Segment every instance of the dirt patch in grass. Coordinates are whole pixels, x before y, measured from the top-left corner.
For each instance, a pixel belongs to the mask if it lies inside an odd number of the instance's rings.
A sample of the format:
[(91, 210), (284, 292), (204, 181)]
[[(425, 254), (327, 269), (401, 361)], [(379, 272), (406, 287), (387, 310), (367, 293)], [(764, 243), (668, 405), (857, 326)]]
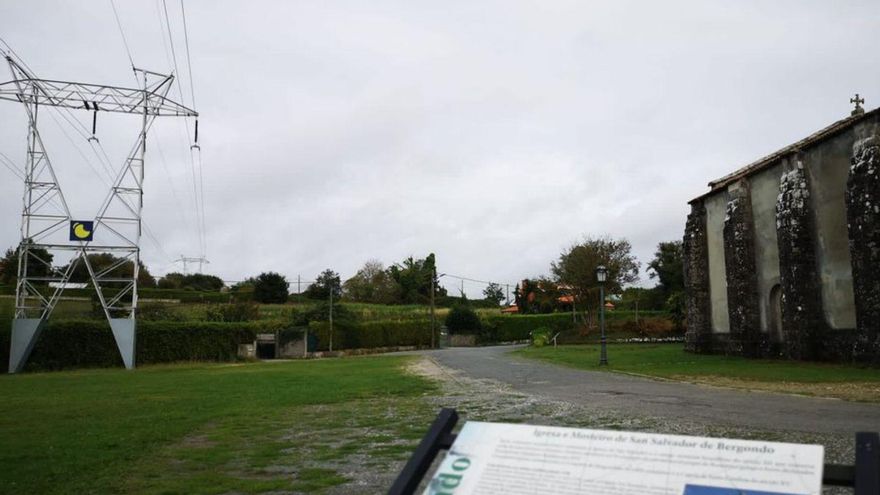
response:
[(851, 401), (868, 402), (880, 402), (880, 382), (829, 382), (807, 383), (782, 381), (778, 382), (760, 382), (713, 375), (696, 377), (684, 375), (673, 375), (671, 379), (687, 382), (755, 391), (804, 395), (839, 399)]

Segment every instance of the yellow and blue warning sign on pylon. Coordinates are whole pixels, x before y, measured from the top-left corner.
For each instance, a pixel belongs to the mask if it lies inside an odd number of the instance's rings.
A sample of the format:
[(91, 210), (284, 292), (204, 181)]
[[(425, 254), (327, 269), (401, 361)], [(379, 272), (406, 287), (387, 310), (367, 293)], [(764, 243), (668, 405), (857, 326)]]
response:
[(94, 221), (74, 221), (70, 221), (70, 235), (69, 237), (71, 241), (80, 241), (89, 242), (93, 240), (94, 226)]

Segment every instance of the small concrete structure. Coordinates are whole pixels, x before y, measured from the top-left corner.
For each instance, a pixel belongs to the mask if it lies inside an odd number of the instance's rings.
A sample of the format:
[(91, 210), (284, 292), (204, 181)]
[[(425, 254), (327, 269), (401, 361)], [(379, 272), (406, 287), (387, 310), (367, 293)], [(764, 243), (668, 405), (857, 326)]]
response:
[(238, 357), (244, 359), (252, 359), (256, 358), (256, 343), (247, 343), (245, 344), (239, 344), (238, 351)]
[(306, 341), (307, 335), (304, 331), (302, 337), (287, 341), (280, 339), (278, 335), (274, 333), (261, 333), (256, 335), (256, 339), (251, 343), (239, 344), (238, 357), (245, 359), (291, 359), (308, 357), (306, 346)]
[(449, 346), (454, 347), (476, 347), (476, 336), (471, 334), (453, 334), (449, 336)]
[(752, 357), (783, 356), (794, 359), (817, 359), (880, 364), (880, 172), (880, 108), (866, 113), (858, 107), (852, 115), (710, 184), (710, 191), (692, 200), (684, 234), (685, 280), (688, 295), (686, 348), (692, 352), (723, 353)]

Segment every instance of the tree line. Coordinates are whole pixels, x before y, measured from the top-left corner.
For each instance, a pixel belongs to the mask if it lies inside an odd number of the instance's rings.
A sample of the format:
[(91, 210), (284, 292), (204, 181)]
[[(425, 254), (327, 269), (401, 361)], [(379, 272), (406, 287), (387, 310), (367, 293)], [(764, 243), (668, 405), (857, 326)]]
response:
[[(420, 259), (411, 256), (386, 268), (380, 261), (374, 259), (366, 262), (355, 275), (343, 282), (339, 274), (330, 268), (323, 270), (301, 295), (308, 299), (325, 301), (332, 297), (337, 301), (358, 302), (380, 304), (429, 304), (431, 297), (432, 289), (435, 300), (445, 298), (448, 292), (437, 283), (435, 254), (431, 253)], [(289, 292), (288, 288), (290, 284), (283, 275), (273, 272), (267, 272), (255, 277), (251, 277), (233, 286), (232, 292), (252, 292), (255, 301), (268, 303), (282, 303), (287, 301)]]
[[(661, 242), (648, 266), (649, 276), (658, 281), (654, 288), (631, 287), (638, 279), (640, 265), (633, 254), (629, 240), (605, 237), (586, 238), (566, 248), (550, 265), (550, 275), (523, 279), (514, 289), (514, 302), (520, 313), (544, 313), (581, 310), (589, 313), (596, 305), (599, 287), (596, 278), (596, 269), (600, 264), (607, 268), (606, 294), (617, 295), (616, 301), (626, 306), (670, 311), (674, 318), (683, 319), (684, 283), (681, 241)], [(464, 293), (453, 302), (437, 279), (436, 256), (431, 253), (423, 258), (409, 257), (386, 268), (380, 260), (370, 259), (350, 278), (343, 282), (339, 274), (330, 268), (323, 271), (302, 293), (303, 298), (326, 301), (332, 295), (334, 300), (380, 304), (429, 304), (432, 294), (438, 306), (467, 300)], [(281, 273), (265, 272), (233, 285), (230, 291), (262, 303), (283, 303), (288, 301), (290, 283)], [(140, 287), (181, 290), (218, 291), (224, 288), (224, 281), (215, 275), (169, 273), (157, 280), (142, 263), (139, 268), (138, 281)], [(108, 253), (94, 253), (86, 256), (94, 270), (100, 272), (115, 265), (110, 276), (131, 277), (134, 264)], [(29, 261), (32, 273), (38, 276), (49, 276), (53, 270), (65, 272), (69, 265), (53, 267), (53, 257), (47, 250), (37, 248), (28, 250), (35, 259)], [(18, 250), (10, 248), (0, 260), (0, 285), (15, 285), (18, 266)], [(500, 284), (490, 282), (484, 290), (482, 304), (497, 307), (506, 297)], [(85, 263), (78, 262), (72, 270), (70, 282), (87, 284), (90, 280)]]

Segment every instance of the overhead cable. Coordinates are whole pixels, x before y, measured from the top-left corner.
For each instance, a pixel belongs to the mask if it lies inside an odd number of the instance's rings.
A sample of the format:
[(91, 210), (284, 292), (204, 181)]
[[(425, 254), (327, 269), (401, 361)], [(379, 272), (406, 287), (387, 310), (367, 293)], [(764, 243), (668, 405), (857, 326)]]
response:
[(132, 70), (134, 70), (135, 66), (131, 52), (118, 14), (115, 4), (114, 0), (110, 0), (113, 11), (119, 31), (121, 35), (122, 39)]

